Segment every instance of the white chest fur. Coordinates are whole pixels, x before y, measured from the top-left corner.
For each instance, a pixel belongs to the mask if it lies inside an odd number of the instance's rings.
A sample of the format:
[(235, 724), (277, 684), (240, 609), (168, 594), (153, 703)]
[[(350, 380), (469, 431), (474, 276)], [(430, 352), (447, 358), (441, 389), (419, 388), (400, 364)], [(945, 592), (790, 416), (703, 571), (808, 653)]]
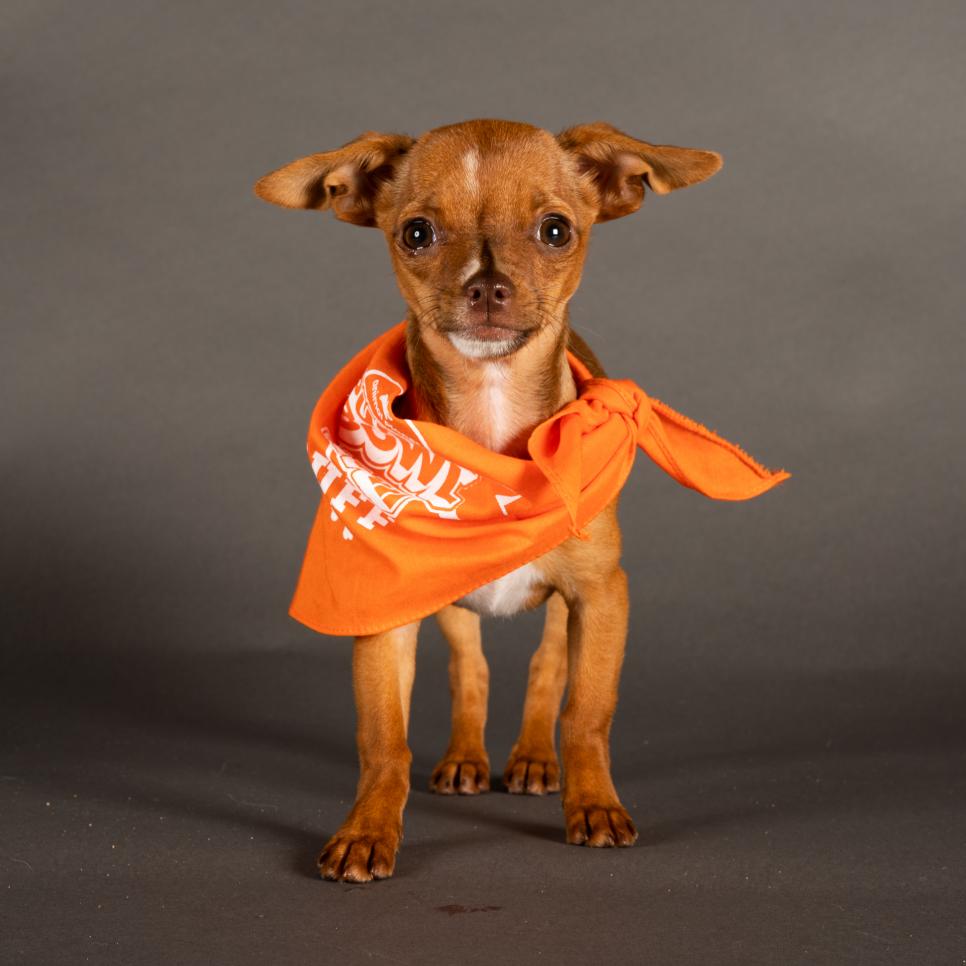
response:
[(504, 343), (475, 341), (453, 334), (449, 338), (461, 353), (469, 358), (483, 360), (479, 369), (471, 391), (467, 393), (451, 425), (485, 447), (501, 453), (521, 430), (521, 416), (516, 413), (511, 394), (511, 377), (506, 365), (500, 361), (487, 360), (487, 355), (504, 347)]
[(527, 564), (498, 579), (482, 586), (455, 602), (458, 606), (464, 607), (484, 616), (510, 616), (522, 610), (540, 581), (540, 573), (533, 564)]
[(503, 449), (512, 437), (516, 428), (513, 423), (513, 415), (507, 391), (507, 375), (504, 367), (497, 363), (490, 363), (486, 368), (482, 397), (484, 409), (489, 419), (489, 448), (499, 452)]

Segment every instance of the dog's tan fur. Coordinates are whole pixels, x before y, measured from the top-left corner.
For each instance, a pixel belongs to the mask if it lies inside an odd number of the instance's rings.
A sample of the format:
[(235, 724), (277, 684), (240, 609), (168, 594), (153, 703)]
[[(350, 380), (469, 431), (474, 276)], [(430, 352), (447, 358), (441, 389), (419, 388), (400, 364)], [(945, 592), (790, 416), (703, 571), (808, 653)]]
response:
[[(602, 122), (572, 127), (558, 135), (526, 124), (484, 118), (438, 128), (419, 137), (367, 132), (338, 149), (298, 160), (263, 177), (255, 187), (260, 197), (285, 207), (331, 209), (340, 220), (384, 230), (400, 288), (408, 307), (407, 358), (413, 378), (405, 415), (448, 425), (485, 446), (524, 458), (530, 430), (577, 395), (564, 350), (569, 347), (597, 374), (603, 373), (591, 350), (570, 330), (567, 304), (579, 283), (592, 225), (637, 211), (647, 188), (661, 194), (709, 178), (722, 164), (716, 153), (647, 143)], [(630, 846), (638, 834), (614, 787), (610, 774), (609, 737), (626, 637), (628, 599), (615, 502), (589, 524), (590, 540), (571, 539), (539, 559), (513, 589), (511, 606), (534, 607), (547, 600), (546, 630), (531, 663), (521, 730), (502, 776), (509, 792), (543, 794), (562, 789), (567, 842), (597, 846)], [(353, 664), (361, 774), (354, 807), (319, 856), (319, 870), (325, 878), (360, 881), (391, 876), (401, 835), (411, 759), (407, 729), (418, 623), (355, 640)], [(484, 742), (489, 675), (481, 644), (480, 616), (455, 603), (435, 615), (451, 648), (452, 733), (447, 750), (432, 774), (431, 787), (440, 794), (474, 794), (490, 788), (490, 768)], [(471, 280), (506, 280), (513, 294), (506, 304), (487, 306), (514, 336), (512, 345), (481, 358), (462, 350), (480, 320), (466, 308)], [(437, 243), (416, 252), (404, 246), (401, 233), (408, 220), (419, 217), (433, 223)], [(573, 232), (567, 245), (553, 249), (538, 237), (539, 223), (549, 213), (563, 215)], [(568, 696), (561, 718), (562, 776), (554, 746), (554, 733), (565, 684)], [(485, 607), (486, 597), (470, 597), (461, 603)]]

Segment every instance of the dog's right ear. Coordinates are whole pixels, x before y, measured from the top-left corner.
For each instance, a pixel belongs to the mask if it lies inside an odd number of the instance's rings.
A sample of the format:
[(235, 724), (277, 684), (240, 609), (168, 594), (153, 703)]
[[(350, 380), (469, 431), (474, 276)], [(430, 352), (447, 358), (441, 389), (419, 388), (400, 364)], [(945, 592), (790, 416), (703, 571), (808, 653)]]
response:
[(265, 175), (254, 186), (255, 193), (264, 200), (287, 208), (321, 209), (331, 208), (340, 220), (363, 226), (375, 226), (375, 200), (380, 188), (394, 177), (398, 163), (416, 140), (407, 135), (366, 132), (333, 151), (311, 155), (295, 161)]

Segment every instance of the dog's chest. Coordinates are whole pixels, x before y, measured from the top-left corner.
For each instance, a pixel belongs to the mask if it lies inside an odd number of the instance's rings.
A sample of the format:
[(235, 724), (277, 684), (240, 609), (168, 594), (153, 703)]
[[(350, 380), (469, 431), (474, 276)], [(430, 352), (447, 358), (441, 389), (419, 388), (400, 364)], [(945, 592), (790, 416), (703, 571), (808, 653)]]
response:
[(464, 388), (459, 394), (457, 399), (450, 402), (450, 426), (481, 445), (496, 452), (506, 452), (509, 445), (527, 425), (530, 415), (525, 406), (521, 410), (519, 398), (515, 397), (506, 366), (501, 361), (485, 362), (479, 369), (475, 380), (469, 388)]
[(456, 601), (456, 605), (469, 609), (483, 616), (510, 616), (524, 609), (541, 580), (541, 574), (533, 564), (527, 564), (498, 579), (482, 586)]
[[(469, 411), (467, 421), (460, 426), (460, 430), (490, 449), (506, 452), (505, 448), (526, 423), (526, 417), (522, 417), (516, 412), (509, 390), (506, 368), (501, 363), (489, 363), (484, 367), (480, 384), (476, 387), (475, 404)], [(529, 563), (473, 591), (454, 603), (484, 616), (511, 616), (526, 608), (536, 589), (544, 581), (535, 564)]]

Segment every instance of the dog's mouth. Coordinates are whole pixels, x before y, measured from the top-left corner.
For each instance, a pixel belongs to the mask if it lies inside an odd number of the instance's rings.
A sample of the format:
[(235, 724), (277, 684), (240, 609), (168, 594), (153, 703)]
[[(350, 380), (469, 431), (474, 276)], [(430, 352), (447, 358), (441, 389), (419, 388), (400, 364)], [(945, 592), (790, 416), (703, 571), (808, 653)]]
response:
[(536, 330), (536, 327), (526, 327), (489, 321), (450, 327), (444, 333), (455, 348), (464, 356), (476, 359), (504, 358), (516, 352), (524, 346)]
[(462, 354), (474, 358), (489, 358), (504, 357), (521, 349), (537, 331), (540, 326), (518, 320), (511, 320), (501, 313), (485, 316), (479, 319), (454, 318), (437, 324), (435, 329), (448, 339)]
[(464, 324), (455, 329), (456, 334), (478, 341), (497, 342), (517, 339), (522, 336), (527, 336), (531, 330), (527, 327), (490, 319), (484, 322)]

